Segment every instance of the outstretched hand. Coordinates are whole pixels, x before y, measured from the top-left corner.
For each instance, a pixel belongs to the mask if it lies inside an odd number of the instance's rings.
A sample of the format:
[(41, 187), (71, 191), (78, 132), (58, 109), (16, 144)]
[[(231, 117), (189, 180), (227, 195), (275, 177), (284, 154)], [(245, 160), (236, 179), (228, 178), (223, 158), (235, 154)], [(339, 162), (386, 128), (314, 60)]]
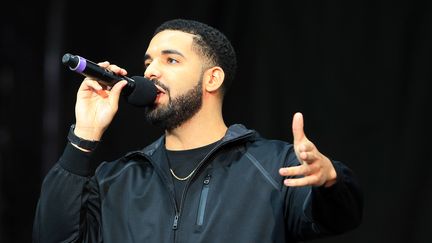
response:
[(336, 172), (331, 162), (327, 157), (320, 153), (316, 147), (305, 135), (303, 127), (304, 127), (303, 116), (301, 113), (297, 112), (293, 117), (292, 128), (294, 141), (293, 142), (295, 153), (298, 159), (301, 163), (301, 165), (282, 168), (279, 171), (280, 175), (288, 177), (289, 176), (303, 176), (299, 178), (288, 178), (283, 181), (286, 186), (305, 186), (309, 185), (314, 186), (324, 186), (328, 187), (332, 185), (336, 182)]

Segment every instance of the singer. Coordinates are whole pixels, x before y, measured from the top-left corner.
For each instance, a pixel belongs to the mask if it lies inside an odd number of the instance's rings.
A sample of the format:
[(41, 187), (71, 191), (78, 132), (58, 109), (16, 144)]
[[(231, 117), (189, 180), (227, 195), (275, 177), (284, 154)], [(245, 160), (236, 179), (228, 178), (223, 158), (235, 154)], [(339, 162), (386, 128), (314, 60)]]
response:
[[(344, 233), (358, 227), (362, 220), (363, 202), (361, 188), (352, 170), (343, 163), (329, 158), (320, 152), (304, 132), (304, 118), (302, 113), (294, 113), (292, 123), (293, 142), (269, 140), (240, 124), (226, 125), (222, 115), (222, 103), (236, 72), (236, 53), (224, 34), (209, 25), (192, 20), (174, 19), (163, 23), (156, 29), (145, 54), (145, 68), (144, 77), (154, 82), (158, 91), (153, 103), (144, 108), (149, 122), (164, 128), (165, 132), (158, 140), (138, 151), (133, 151), (117, 160), (100, 164), (96, 170), (92, 169), (91, 159), (95, 149), (102, 147), (98, 144), (117, 112), (119, 96), (127, 81), (119, 81), (108, 91), (94, 79), (85, 78), (78, 90), (75, 109), (76, 123), (71, 126), (68, 143), (62, 156), (44, 179), (34, 221), (33, 242), (94, 242), (117, 243), (121, 242), (238, 243), (296, 242)], [(100, 66), (122, 76), (127, 75), (126, 70), (108, 62), (101, 62)]]

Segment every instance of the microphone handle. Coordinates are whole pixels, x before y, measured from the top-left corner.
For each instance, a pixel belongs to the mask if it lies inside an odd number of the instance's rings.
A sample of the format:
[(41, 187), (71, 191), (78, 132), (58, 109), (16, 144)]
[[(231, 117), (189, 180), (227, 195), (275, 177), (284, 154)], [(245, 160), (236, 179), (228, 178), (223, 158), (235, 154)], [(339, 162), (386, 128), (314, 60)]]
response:
[(126, 76), (118, 75), (107, 69), (101, 67), (97, 64), (80, 56), (67, 53), (62, 57), (62, 62), (70, 68), (70, 70), (74, 71), (81, 74), (85, 76), (96, 80), (100, 83), (107, 86), (114, 86), (118, 82), (122, 80), (127, 80), (128, 83), (126, 87), (124, 87), (124, 92), (121, 93), (124, 95), (128, 95), (132, 92), (135, 87), (135, 80)]

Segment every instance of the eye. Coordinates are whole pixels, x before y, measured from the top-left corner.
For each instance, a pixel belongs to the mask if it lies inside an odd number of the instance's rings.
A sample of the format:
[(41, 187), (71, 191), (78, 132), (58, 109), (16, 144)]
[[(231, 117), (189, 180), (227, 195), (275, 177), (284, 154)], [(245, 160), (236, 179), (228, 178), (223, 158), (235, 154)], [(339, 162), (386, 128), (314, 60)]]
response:
[(174, 64), (179, 63), (178, 60), (177, 60), (173, 58), (168, 57), (170, 58), (167, 58), (167, 62), (171, 64)]

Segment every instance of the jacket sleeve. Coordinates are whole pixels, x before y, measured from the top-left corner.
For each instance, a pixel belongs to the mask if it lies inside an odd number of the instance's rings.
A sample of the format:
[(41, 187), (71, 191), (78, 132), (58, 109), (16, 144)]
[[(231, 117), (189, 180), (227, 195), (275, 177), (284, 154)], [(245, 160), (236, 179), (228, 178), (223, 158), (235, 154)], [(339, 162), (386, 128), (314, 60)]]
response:
[(345, 165), (336, 161), (332, 161), (337, 173), (337, 182), (329, 188), (322, 187), (286, 187), (285, 206), (286, 211), (285, 218), (287, 226), (292, 238), (299, 240), (313, 239), (319, 237), (344, 233), (355, 228), (360, 224), (362, 219), (363, 201), (362, 191), (356, 178), (352, 171)]
[(93, 176), (94, 172), (91, 162), (91, 153), (87, 153), (80, 150), (68, 143), (62, 155), (59, 160), (48, 173), (43, 181), (39, 200), (37, 205), (33, 228), (33, 242), (41, 242), (46, 243), (57, 242), (100, 242), (100, 202), (97, 184)]

